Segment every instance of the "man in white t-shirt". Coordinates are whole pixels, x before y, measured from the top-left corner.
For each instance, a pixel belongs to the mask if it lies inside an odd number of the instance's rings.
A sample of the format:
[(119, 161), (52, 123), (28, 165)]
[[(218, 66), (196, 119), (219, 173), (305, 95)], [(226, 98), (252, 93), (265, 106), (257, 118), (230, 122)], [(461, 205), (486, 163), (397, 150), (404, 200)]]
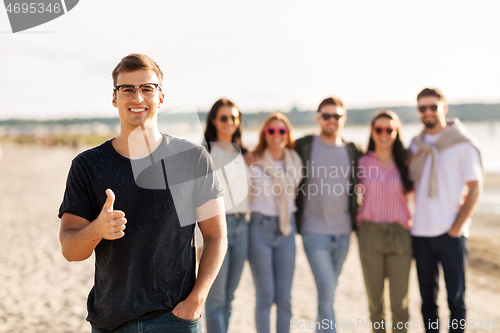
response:
[(418, 108), (421, 120), (425, 127), (421, 134), (413, 139), (410, 149), (413, 155), (410, 167), (410, 174), (415, 183), (415, 211), (413, 228), (411, 232), (413, 236), (413, 247), (422, 300), (422, 312), (426, 332), (439, 332), (439, 325), (437, 299), (439, 275), (438, 263), (441, 264), (446, 284), (450, 314), (450, 319), (442, 324), (452, 332), (463, 332), (466, 325), (465, 286), (465, 270), (468, 254), (468, 237), (472, 214), (482, 188), (483, 175), (480, 154), (475, 142), (467, 133), (464, 126), (456, 119), (448, 122), (445, 118), (448, 108), (443, 95), (438, 89), (425, 88), (417, 96)]

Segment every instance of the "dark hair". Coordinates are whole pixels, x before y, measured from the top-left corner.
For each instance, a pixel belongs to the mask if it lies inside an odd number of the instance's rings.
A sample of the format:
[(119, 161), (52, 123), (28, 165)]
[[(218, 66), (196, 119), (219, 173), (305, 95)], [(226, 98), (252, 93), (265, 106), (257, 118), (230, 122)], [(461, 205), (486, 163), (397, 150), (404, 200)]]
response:
[(440, 89), (436, 88), (424, 88), (417, 96), (417, 102), (418, 102), (420, 98), (428, 96), (433, 96), (437, 97), (440, 102), (445, 102), (445, 99), (444, 95)]
[(239, 146), (243, 154), (248, 150), (242, 145), (241, 138), (242, 115), (240, 110), (236, 106), (234, 103), (227, 99), (222, 98), (216, 101), (210, 110), (206, 118), (206, 124), (204, 136), (208, 151), (211, 152), (210, 142), (216, 142), (217, 138), (217, 130), (212, 121), (216, 119), (219, 108), (223, 106), (228, 106), (232, 108), (237, 108), (240, 120), (239, 124), (235, 132), (232, 137), (231, 142)]
[(271, 121), (275, 120), (279, 120), (283, 121), (288, 129), (288, 142), (285, 148), (293, 149), (295, 145), (295, 142), (292, 135), (292, 127), (290, 122), (284, 114), (279, 112), (275, 112), (267, 117), (264, 121), (260, 129), (259, 134), (259, 138), (258, 143), (253, 152), (258, 155), (262, 156), (267, 147), (267, 144), (265, 140), (265, 129)]
[(399, 118), (396, 113), (390, 110), (383, 110), (376, 112), (371, 121), (371, 132), (367, 152), (375, 150), (375, 144), (373, 138), (373, 128), (377, 119), (384, 118), (396, 121), (396, 129), (397, 135), (392, 147), (392, 153), (397, 169), (398, 169), (405, 193), (411, 192), (413, 189), (413, 182), (409, 178), (409, 170), (408, 166), (409, 162), (409, 152), (404, 146), (402, 140), (400, 131), (401, 123)]
[(326, 105), (335, 105), (339, 107), (344, 108), (344, 106), (341, 100), (335, 97), (330, 97), (326, 98), (320, 103), (318, 107), (317, 112), (320, 112), (321, 108)]
[(153, 59), (146, 55), (134, 53), (135, 54), (130, 54), (123, 58), (120, 62), (115, 68), (112, 73), (113, 83), (115, 87), (117, 83), (117, 78), (120, 73), (125, 72), (130, 72), (141, 69), (154, 71), (158, 78), (158, 82), (162, 87), (163, 78), (163, 74), (160, 68), (153, 60)]

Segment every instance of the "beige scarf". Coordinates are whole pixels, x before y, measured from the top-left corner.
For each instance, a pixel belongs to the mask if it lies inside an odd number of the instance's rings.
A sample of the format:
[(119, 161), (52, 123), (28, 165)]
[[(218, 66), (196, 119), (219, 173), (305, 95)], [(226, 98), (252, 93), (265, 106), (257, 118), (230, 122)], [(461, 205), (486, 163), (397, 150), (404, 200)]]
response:
[(289, 208), (290, 199), (295, 199), (297, 193), (297, 189), (302, 177), (302, 161), (298, 154), (292, 149), (284, 148), (284, 170), (277, 166), (270, 152), (267, 149), (260, 160), (260, 164), (266, 174), (273, 178), (273, 187), (275, 186), (280, 189), (275, 191), (279, 193), (277, 197), (277, 202), (279, 213), (279, 222), (280, 230), (284, 236), (289, 235), (292, 229), (290, 222), (290, 206)]
[(469, 143), (474, 146), (477, 150), (481, 159), (480, 151), (474, 139), (467, 133), (463, 124), (456, 118), (447, 121), (448, 129), (433, 145), (426, 144), (423, 140), (427, 132), (424, 130), (411, 141), (418, 147), (418, 150), (412, 157), (409, 168), (411, 180), (416, 183), (419, 183), (425, 163), (429, 154), (431, 155), (431, 173), (429, 181), (429, 197), (435, 197), (437, 193), (437, 171), (438, 153), (456, 144), (463, 143)]

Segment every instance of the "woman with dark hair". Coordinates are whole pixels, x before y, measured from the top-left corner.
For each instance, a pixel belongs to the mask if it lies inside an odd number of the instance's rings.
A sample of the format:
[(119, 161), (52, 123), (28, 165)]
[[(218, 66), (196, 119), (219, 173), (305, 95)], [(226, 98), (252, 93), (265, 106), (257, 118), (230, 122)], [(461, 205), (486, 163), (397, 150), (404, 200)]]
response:
[(384, 308), (384, 281), (388, 277), (392, 315), (392, 332), (407, 332), (405, 325), (409, 318), (408, 305), (408, 296), (409, 274), (412, 256), (412, 248), (410, 230), (412, 221), (408, 206), (407, 196), (413, 189), (413, 185), (409, 178), (408, 166), (409, 155), (402, 142), (400, 130), (400, 121), (397, 115), (388, 109), (376, 113), (371, 122), (371, 133), (366, 155), (359, 159), (358, 177), (360, 181), (358, 188), (358, 193), (362, 193), (363, 203), (357, 215), (359, 252), (369, 304), (370, 316), (373, 332), (386, 332)]
[(266, 118), (259, 133), (259, 141), (253, 153), (259, 158), (258, 163), (251, 166), (251, 189), (250, 208), (251, 214), (249, 236), (249, 261), (255, 285), (256, 293), (255, 321), (257, 333), (270, 333), (270, 308), (276, 302), (277, 312), (277, 333), (289, 332), (292, 314), (291, 309), (291, 292), (295, 261), (295, 237), (296, 231), (294, 215), (296, 207), (294, 202), (301, 177), (302, 161), (293, 148), (294, 144), (291, 125), (286, 116), (281, 113), (274, 113)]
[(211, 152), (210, 142), (230, 142), (239, 146), (243, 154), (248, 150), (242, 146), (241, 139), (241, 133), (242, 115), (240, 111), (232, 101), (222, 98), (215, 102), (208, 114), (206, 118), (206, 126), (204, 136), (208, 151)]
[[(247, 193), (235, 193), (248, 189), (249, 179), (249, 171), (242, 159), (235, 158), (239, 152), (238, 150), (247, 151), (242, 147), (241, 138), (241, 113), (232, 101), (225, 99), (219, 99), (212, 107), (206, 118), (205, 142), (217, 169), (224, 168), (225, 174), (220, 180), (229, 182), (224, 187), (224, 199), (226, 207), (226, 212), (228, 243), (228, 248), (224, 261), (216, 279), (210, 290), (206, 302), (206, 324), (208, 333), (224, 333), (228, 331), (229, 320), (231, 313), (231, 303), (234, 298), (234, 294), (239, 282), (248, 252), (248, 237), (246, 217), (248, 210), (248, 198)], [(200, 249), (201, 234), (197, 233), (196, 244)], [(245, 198), (241, 202), (232, 207), (232, 203), (237, 198)]]

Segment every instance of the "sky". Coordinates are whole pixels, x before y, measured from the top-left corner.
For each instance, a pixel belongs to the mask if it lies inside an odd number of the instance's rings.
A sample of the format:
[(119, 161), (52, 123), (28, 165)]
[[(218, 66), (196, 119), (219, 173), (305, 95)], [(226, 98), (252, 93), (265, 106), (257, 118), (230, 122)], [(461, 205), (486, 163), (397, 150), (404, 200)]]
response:
[(500, 21), (496, 18), (500, 10), (500, 0), (427, 0), (417, 1), (384, 0), (332, 1), (243, 1), (81, 0), (75, 8), (57, 19), (26, 31), (12, 34), (5, 8), (0, 8), (0, 119), (19, 118), (115, 117), (118, 113), (111, 103), (112, 89), (111, 72), (121, 58), (130, 53), (143, 53), (152, 57), (160, 66), (164, 74), (165, 111), (191, 105), (205, 112), (220, 97), (230, 98), (244, 112), (290, 110), (293, 106), (307, 110), (315, 109), (322, 99), (329, 96), (338, 96), (348, 108), (385, 107), (415, 104), (415, 97), (422, 88), (428, 86), (441, 88), (450, 103), (500, 103)]

